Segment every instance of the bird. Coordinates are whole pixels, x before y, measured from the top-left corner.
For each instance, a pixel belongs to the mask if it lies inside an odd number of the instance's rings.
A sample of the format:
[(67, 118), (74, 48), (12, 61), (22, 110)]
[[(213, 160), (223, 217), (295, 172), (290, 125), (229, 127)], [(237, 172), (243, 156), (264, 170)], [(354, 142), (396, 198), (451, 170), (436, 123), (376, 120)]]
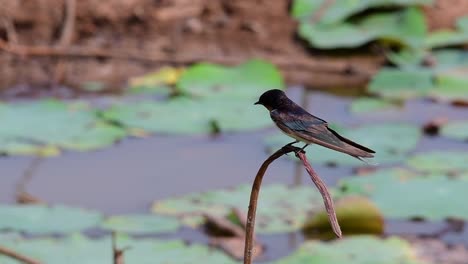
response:
[(374, 158), (375, 151), (370, 149), (342, 136), (328, 126), (327, 121), (313, 115), (291, 100), (286, 95), (282, 90), (277, 89), (273, 89), (265, 92), (260, 96), (258, 101), (253, 105), (263, 105), (270, 113), (270, 117), (276, 125), (281, 131), (296, 140), (287, 145), (292, 145), (301, 142), (306, 144), (298, 151), (302, 151), (311, 144), (316, 144), (340, 152), (347, 154), (360, 160), (366, 162), (363, 158)]

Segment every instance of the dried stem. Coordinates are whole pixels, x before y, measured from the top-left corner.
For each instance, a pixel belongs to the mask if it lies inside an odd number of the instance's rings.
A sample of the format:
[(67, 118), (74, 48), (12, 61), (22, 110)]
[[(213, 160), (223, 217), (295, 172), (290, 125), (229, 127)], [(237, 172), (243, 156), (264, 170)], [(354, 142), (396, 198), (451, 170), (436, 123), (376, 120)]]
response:
[(300, 159), (310, 176), (312, 180), (321, 194), (323, 199), (328, 216), (330, 223), (335, 234), (338, 238), (342, 238), (342, 233), (338, 221), (334, 207), (333, 201), (328, 190), (326, 185), (323, 182), (307, 160), (306, 155), (305, 157), (305, 152), (301, 151), (302, 152), (296, 152), (296, 157)]
[(13, 250), (0, 246), (0, 255), (4, 255), (19, 261), (26, 264), (40, 264), (42, 263), (29, 257), (25, 256), (13, 251)]
[(337, 237), (341, 239), (342, 235), (341, 230), (337, 219), (334, 207), (333, 202), (326, 186), (312, 168), (305, 156), (305, 152), (300, 149), (300, 148), (287, 144), (279, 150), (274, 153), (268, 158), (263, 163), (258, 171), (252, 186), (247, 218), (244, 254), (244, 264), (252, 264), (252, 252), (254, 241), (254, 232), (257, 203), (261, 185), (263, 177), (269, 165), (274, 161), (283, 155), (291, 152), (295, 152), (297, 157), (302, 161), (312, 180), (322, 195), (328, 216), (333, 229)]

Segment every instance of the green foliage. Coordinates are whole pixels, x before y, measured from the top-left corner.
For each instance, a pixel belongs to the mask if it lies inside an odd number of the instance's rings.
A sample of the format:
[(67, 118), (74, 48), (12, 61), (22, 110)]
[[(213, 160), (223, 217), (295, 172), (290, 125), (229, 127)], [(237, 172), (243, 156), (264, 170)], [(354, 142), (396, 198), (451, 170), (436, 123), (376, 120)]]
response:
[(406, 10), (390, 13), (374, 14), (364, 18), (355, 23), (347, 22), (336, 24), (327, 24), (302, 22), (299, 27), (299, 35), (308, 41), (314, 47), (323, 49), (344, 48), (351, 48), (360, 46), (377, 39), (395, 43), (401, 46), (406, 46), (414, 48), (421, 47), (426, 33), (426, 26), (424, 22), (424, 16), (420, 10), (411, 8)]
[[(404, 160), (408, 152), (412, 150), (417, 144), (421, 135), (418, 127), (413, 125), (400, 123), (389, 123), (385, 124), (366, 125), (355, 128), (341, 128), (338, 132), (342, 135), (352, 140), (370, 148), (376, 151), (375, 157), (371, 161), (380, 164), (390, 164), (399, 162)], [(325, 164), (333, 164), (353, 166), (362, 165), (364, 163), (348, 155), (329, 149), (320, 146), (312, 145), (307, 148), (307, 158), (314, 164), (320, 163)], [(292, 141), (288, 136), (282, 134), (278, 134), (267, 138), (266, 143), (269, 150), (273, 151)], [(396, 137), (399, 140), (398, 144), (395, 144)], [(296, 159), (293, 155), (291, 158)]]
[[(111, 238), (107, 237), (95, 240), (92, 240), (80, 235), (74, 235), (62, 239), (44, 238), (24, 240), (20, 238), (0, 238), (0, 243), (5, 246), (25, 255), (47, 264), (93, 264), (112, 263), (113, 258)], [(129, 247), (124, 254), (125, 263), (132, 264), (142, 264), (165, 263), (177, 264), (200, 263), (217, 263), (234, 264), (235, 262), (227, 256), (218, 251), (212, 250), (207, 246), (194, 244), (188, 245), (182, 241), (178, 240), (169, 240), (165, 241), (156, 239), (146, 239), (136, 240), (124, 237), (118, 237), (117, 242), (118, 249)], [(0, 262), (3, 264), (19, 264), (16, 260), (0, 255)]]
[(401, 239), (394, 237), (385, 239), (369, 236), (362, 236), (358, 237), (349, 237), (329, 243), (316, 241), (305, 242), (296, 252), (289, 256), (274, 263), (277, 264), (302, 264), (306, 263), (323, 264), (366, 264), (370, 263), (377, 264), (392, 264), (396, 263), (403, 264), (413, 264), (424, 263), (415, 257), (416, 254), (407, 242)]
[(433, 32), (428, 35), (425, 45), (429, 48), (437, 48), (456, 45), (462, 45), (468, 42), (468, 17), (461, 17), (457, 22), (457, 29), (453, 30), (445, 29)]
[(356, 114), (367, 113), (372, 113), (397, 108), (397, 104), (390, 102), (390, 101), (377, 98), (366, 97), (363, 97), (356, 99), (351, 103), (350, 110), (351, 112)]
[(396, 69), (384, 68), (377, 73), (372, 79), (368, 87), (369, 92), (374, 93), (386, 98), (399, 99), (407, 99), (427, 95), (429, 91), (435, 87), (432, 81), (432, 75), (430, 71), (422, 70), (409, 70), (405, 71)]
[(102, 217), (100, 213), (82, 209), (63, 206), (27, 205), (16, 206), (12, 205), (0, 205), (0, 230), (8, 230), (21, 231), (33, 234), (60, 233), (65, 233), (79, 231), (95, 226), (100, 222)]
[(341, 186), (345, 189), (345, 193), (359, 194), (368, 196), (377, 206), (386, 218), (402, 219), (415, 218), (422, 218), (430, 220), (440, 220), (451, 218), (468, 219), (468, 210), (459, 210), (464, 207), (464, 203), (468, 198), (468, 194), (466, 191), (468, 187), (468, 181), (464, 178), (450, 178), (444, 175), (421, 175), (404, 170), (394, 169), (387, 169), (389, 170), (378, 171), (364, 177), (354, 177), (341, 180)]
[(148, 215), (140, 214), (138, 215), (120, 215), (108, 217), (101, 225), (104, 229), (121, 232), (130, 233), (164, 233), (173, 232), (177, 230), (180, 226), (179, 221), (173, 217), (154, 215)]
[(450, 138), (467, 141), (468, 139), (468, 121), (452, 121), (442, 127), (440, 134), (444, 136)]
[(0, 122), (3, 124), (0, 128), (0, 151), (9, 154), (26, 154), (49, 155), (58, 154), (60, 148), (84, 151), (98, 149), (113, 144), (115, 141), (124, 137), (126, 133), (121, 129), (103, 122), (97, 118), (95, 111), (91, 110), (86, 104), (74, 103), (65, 103), (54, 100), (47, 100), (33, 102), (0, 104)]
[(426, 152), (417, 154), (411, 157), (407, 160), (407, 164), (411, 167), (418, 170), (427, 172), (440, 173), (458, 173), (468, 169), (468, 152), (464, 151), (435, 151), (431, 152)]
[[(257, 226), (256, 231), (260, 233), (275, 233), (288, 232), (300, 229), (305, 221), (308, 212), (319, 211), (323, 206), (322, 196), (311, 186), (304, 186), (288, 188), (283, 185), (269, 185), (262, 187), (262, 191), (258, 201), (257, 218)], [(224, 217), (228, 216), (232, 208), (246, 208), (249, 202), (249, 198), (251, 186), (243, 185), (231, 190), (220, 190), (208, 192), (191, 194), (182, 197), (157, 201), (153, 205), (152, 211), (159, 214), (163, 214), (181, 217), (183, 222), (193, 224), (200, 224), (200, 216), (204, 214), (210, 214), (216, 216)]]

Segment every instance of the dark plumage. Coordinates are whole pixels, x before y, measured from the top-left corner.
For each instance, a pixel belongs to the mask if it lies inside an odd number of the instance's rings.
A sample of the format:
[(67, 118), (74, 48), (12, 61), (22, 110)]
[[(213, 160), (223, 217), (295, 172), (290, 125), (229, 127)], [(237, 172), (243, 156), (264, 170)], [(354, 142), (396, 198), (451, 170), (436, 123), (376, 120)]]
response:
[(300, 141), (306, 143), (305, 148), (309, 144), (317, 144), (352, 156), (359, 159), (364, 158), (372, 158), (375, 151), (358, 144), (340, 135), (335, 131), (328, 127), (328, 123), (324, 120), (312, 115), (288, 98), (283, 91), (275, 89), (264, 92), (256, 103), (264, 106), (270, 111), (270, 115), (275, 124), (286, 134), (297, 141), (293, 143)]

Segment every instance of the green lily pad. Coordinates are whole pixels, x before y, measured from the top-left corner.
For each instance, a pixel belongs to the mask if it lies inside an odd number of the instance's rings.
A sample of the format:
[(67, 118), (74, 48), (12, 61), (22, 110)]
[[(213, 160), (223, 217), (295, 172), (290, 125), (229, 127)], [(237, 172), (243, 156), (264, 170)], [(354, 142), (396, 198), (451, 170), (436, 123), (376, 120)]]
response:
[(293, 3), (291, 12), (293, 16), (298, 19), (310, 19), (318, 12), (323, 12), (320, 17), (319, 23), (329, 24), (336, 23), (344, 20), (351, 16), (371, 8), (395, 6), (401, 6), (420, 5), (431, 4), (433, 0), (370, 0), (348, 1), (336, 1), (328, 4), (326, 9), (322, 11), (319, 11), (326, 0), (294, 0)]
[[(375, 158), (369, 160), (373, 163), (384, 164), (390, 164), (404, 161), (408, 152), (415, 148), (419, 140), (421, 133), (418, 127), (413, 125), (400, 123), (386, 124), (366, 125), (355, 128), (341, 128), (338, 132), (342, 135), (360, 144), (370, 148), (376, 151)], [(352, 166), (364, 165), (364, 163), (348, 155), (326, 148), (319, 146), (311, 145), (306, 150), (306, 154), (311, 163), (334, 164)], [(283, 134), (280, 134), (267, 138), (266, 143), (269, 150), (274, 151), (279, 148), (292, 141), (290, 138)], [(398, 138), (398, 143), (395, 142), (394, 138)], [(293, 155), (291, 159), (296, 159)]]
[(378, 207), (385, 217), (398, 219), (417, 218), (422, 218), (430, 220), (440, 220), (451, 218), (468, 219), (468, 210), (459, 210), (464, 207), (465, 202), (468, 198), (468, 194), (466, 191), (468, 187), (468, 181), (464, 178), (452, 178), (442, 175), (420, 175), (403, 170), (392, 169), (388, 170), (380, 171), (361, 177), (357, 177), (345, 178), (341, 180), (341, 185), (347, 193), (367, 195)]
[(458, 173), (468, 169), (468, 152), (464, 151), (435, 151), (431, 152), (420, 153), (415, 155), (411, 157), (407, 160), (407, 164), (411, 167), (418, 170), (422, 171), (438, 173)]
[(452, 121), (442, 127), (440, 133), (444, 136), (450, 138), (461, 140), (468, 141), (468, 121)]
[(174, 232), (181, 226), (178, 220), (172, 217), (156, 215), (120, 215), (118, 216), (112, 216), (106, 219), (102, 224), (103, 228), (115, 231), (129, 233), (163, 233)]
[(405, 10), (388, 13), (382, 13), (372, 14), (355, 23), (345, 22), (333, 24), (311, 23), (307, 20), (300, 23), (298, 31), (300, 36), (309, 42), (310, 45), (316, 48), (328, 49), (343, 48), (352, 48), (361, 46), (371, 41), (378, 40), (383, 40), (397, 44), (401, 46), (406, 46), (414, 48), (420, 48), (423, 44), (424, 37), (427, 31), (424, 16), (420, 10), (416, 8), (409, 8)]
[[(336, 214), (342, 231), (345, 236), (360, 234), (383, 234), (384, 230), (384, 222), (382, 213), (379, 210), (368, 198), (360, 196), (346, 196), (339, 199), (335, 204)], [(307, 220), (303, 228), (304, 233), (308, 236), (313, 237), (317, 237), (331, 239), (335, 237), (330, 225), (328, 215), (325, 209), (324, 209)]]
[[(429, 92), (429, 96), (443, 101), (463, 100), (468, 101), (468, 77), (464, 76), (453, 76), (455, 75), (444, 73), (446, 74), (441, 74), (437, 75), (436, 80), (436, 87)], [(467, 69), (462, 73), (466, 74), (468, 73)]]
[(458, 19), (457, 24), (457, 29), (453, 30), (445, 29), (433, 32), (428, 35), (426, 41), (426, 46), (429, 48), (438, 48), (446, 46), (461, 45), (468, 43), (468, 17), (463, 17)]
[(76, 150), (92, 150), (104, 147), (112, 144), (126, 135), (125, 131), (117, 127), (104, 123), (98, 119), (94, 111), (89, 109), (87, 105), (78, 103), (67, 104), (59, 101), (51, 100), (42, 101), (19, 103), (0, 104), (0, 121), (3, 125), (0, 128), (0, 151), (9, 154), (56, 154), (59, 152), (58, 148), (62, 148)]
[[(112, 247), (112, 243), (109, 237), (93, 240), (80, 235), (74, 235), (69, 237), (58, 239), (49, 238), (29, 239), (27, 240), (19, 238), (16, 239), (0, 238), (0, 242), (3, 246), (47, 264), (80, 264), (84, 263), (89, 264), (93, 264), (112, 263), (113, 259)], [(188, 245), (182, 241), (177, 240), (142, 239), (138, 240), (117, 236), (117, 249), (128, 248), (124, 253), (125, 264), (141, 264), (164, 263), (178, 264), (197, 263), (221, 263), (232, 264), (237, 263), (221, 252), (220, 251), (212, 250), (208, 246), (194, 244)], [(3, 264), (20, 264), (16, 261), (0, 254), (0, 262)]]
[(300, 246), (298, 250), (291, 255), (273, 263), (276, 264), (301, 264), (305, 263), (324, 264), (366, 264), (370, 263), (375, 264), (392, 264), (396, 263), (403, 264), (420, 264), (424, 263), (416, 258), (416, 254), (413, 250), (408, 242), (399, 238), (395, 237), (384, 239), (371, 236), (356, 236), (354, 237), (349, 237), (329, 243), (314, 241), (307, 242)]
[(355, 100), (351, 103), (350, 110), (353, 113), (359, 114), (362, 113), (373, 113), (377, 111), (381, 111), (390, 109), (394, 109), (396, 108), (396, 104), (386, 100), (375, 98), (366, 97), (362, 97)]
[(176, 84), (180, 77), (183, 72), (183, 69), (170, 67), (164, 67), (156, 71), (146, 74), (142, 76), (132, 78), (129, 80), (129, 84), (128, 91), (131, 93), (146, 93), (153, 94), (170, 95), (172, 90), (171, 86)]
[(0, 215), (3, 215), (0, 219), (0, 230), (11, 230), (37, 234), (54, 233), (64, 233), (84, 230), (98, 225), (101, 220), (101, 214), (97, 212), (81, 209), (62, 206), (26, 205), (0, 205)]
[(229, 67), (212, 64), (204, 63), (197, 64), (187, 69), (182, 75), (176, 85), (179, 92), (197, 98), (224, 98), (232, 100), (242, 99), (247, 104), (253, 104), (256, 99), (265, 91), (271, 89), (284, 89), (284, 83), (281, 75), (278, 69), (270, 63), (260, 60), (251, 60), (247, 62), (234, 67)]
[(385, 68), (379, 71), (372, 79), (368, 87), (369, 92), (377, 94), (386, 98), (399, 99), (406, 99), (423, 96), (427, 95), (430, 90), (434, 88), (434, 85), (432, 81), (432, 73), (428, 70), (402, 70)]
[[(300, 229), (306, 219), (308, 213), (319, 210), (323, 207), (323, 201), (321, 196), (314, 186), (305, 186), (290, 188), (280, 185), (269, 185), (262, 188), (258, 203), (256, 231), (260, 233), (275, 233), (288, 232)], [(204, 214), (209, 214), (220, 217), (225, 217), (229, 215), (232, 208), (248, 209), (251, 186), (243, 185), (231, 190), (223, 190), (191, 194), (182, 197), (157, 201), (153, 204), (152, 211), (159, 214), (177, 216), (181, 217), (184, 223), (199, 224), (200, 216)]]

